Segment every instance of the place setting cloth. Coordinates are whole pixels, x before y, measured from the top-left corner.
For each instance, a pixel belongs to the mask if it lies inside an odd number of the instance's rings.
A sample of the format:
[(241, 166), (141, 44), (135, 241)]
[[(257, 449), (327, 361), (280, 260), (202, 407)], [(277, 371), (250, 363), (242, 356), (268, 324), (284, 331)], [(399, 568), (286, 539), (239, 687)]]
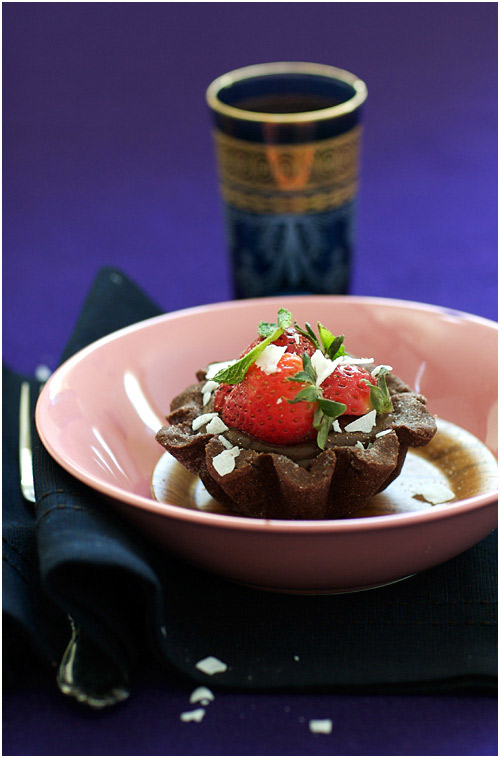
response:
[[(7, 687), (22, 687), (39, 671), (54, 672), (68, 643), (70, 616), (90, 641), (96, 657), (111, 661), (133, 687), (146, 670), (193, 685), (249, 690), (312, 690), (354, 693), (495, 693), (497, 680), (497, 555), (496, 531), (456, 558), (397, 583), (369, 591), (327, 595), (280, 594), (242, 586), (185, 563), (149, 541), (119, 516), (99, 494), (64, 471), (44, 449), (32, 423), (36, 506), (23, 500), (19, 485), (18, 450), (19, 391), (22, 380), (30, 381), (33, 412), (40, 385), (35, 379), (22, 376), (3, 365), (3, 623), (4, 681)], [(60, 361), (108, 333), (164, 312), (122, 272), (107, 266), (98, 272)], [(195, 665), (211, 655), (225, 664), (226, 670), (210, 676)]]

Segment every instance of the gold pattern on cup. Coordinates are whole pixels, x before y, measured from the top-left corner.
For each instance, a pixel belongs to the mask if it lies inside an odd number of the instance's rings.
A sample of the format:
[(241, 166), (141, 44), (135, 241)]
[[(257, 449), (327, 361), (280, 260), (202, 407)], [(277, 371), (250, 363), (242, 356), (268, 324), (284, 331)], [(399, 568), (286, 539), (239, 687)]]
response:
[(222, 194), (226, 201), (237, 208), (258, 213), (311, 213), (325, 211), (340, 207), (355, 198), (357, 191), (360, 159), (361, 127), (357, 126), (342, 135), (312, 143), (281, 145), (249, 142), (215, 131), (215, 140)]

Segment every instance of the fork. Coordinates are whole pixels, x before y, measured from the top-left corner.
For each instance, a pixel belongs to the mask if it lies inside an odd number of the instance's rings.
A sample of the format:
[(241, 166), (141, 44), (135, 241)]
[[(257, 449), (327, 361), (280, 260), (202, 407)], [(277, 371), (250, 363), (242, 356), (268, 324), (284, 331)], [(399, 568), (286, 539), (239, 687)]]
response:
[(19, 419), (19, 450), (20, 484), (23, 496), (29, 503), (36, 503), (34, 485), (31, 434), (30, 405), (30, 386), (27, 381), (23, 381), (21, 385), (20, 396)]
[[(63, 694), (70, 696), (94, 709), (101, 709), (125, 700), (130, 695), (127, 683), (127, 678), (116, 664), (99, 649), (84, 633), (72, 617), (68, 614), (71, 631), (71, 637), (58, 668), (56, 681), (59, 689)], [(21, 383), (19, 411), (19, 450), (20, 484), (23, 497), (30, 503), (36, 503), (34, 483), (31, 426), (30, 383), (26, 381)]]

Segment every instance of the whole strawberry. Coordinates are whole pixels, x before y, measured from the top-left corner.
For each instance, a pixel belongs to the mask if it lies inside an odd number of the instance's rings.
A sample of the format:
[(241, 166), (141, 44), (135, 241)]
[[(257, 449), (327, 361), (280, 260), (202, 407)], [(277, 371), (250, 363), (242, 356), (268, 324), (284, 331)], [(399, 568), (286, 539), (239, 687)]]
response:
[[(285, 347), (287, 353), (293, 353), (300, 356), (305, 353), (311, 356), (317, 348), (310, 338), (299, 332), (294, 326), (287, 327), (281, 336), (273, 342), (276, 346)], [(240, 357), (244, 356), (252, 349), (262, 342), (263, 337), (258, 337), (241, 353)]]
[(361, 416), (373, 409), (370, 395), (371, 387), (377, 383), (368, 371), (356, 365), (348, 364), (341, 364), (336, 367), (332, 374), (325, 379), (322, 384), (323, 397), (346, 405), (345, 415)]
[(254, 364), (250, 366), (243, 380), (235, 385), (222, 385), (216, 392), (214, 399), (214, 407), (228, 427), (239, 430), (267, 443), (291, 445), (314, 438), (316, 433), (313, 424), (317, 404), (306, 402), (294, 403), (286, 402), (295, 398), (298, 390), (306, 388), (307, 384), (289, 381), (302, 367), (302, 358), (294, 352), (284, 352), (280, 359), (274, 372), (269, 374)]

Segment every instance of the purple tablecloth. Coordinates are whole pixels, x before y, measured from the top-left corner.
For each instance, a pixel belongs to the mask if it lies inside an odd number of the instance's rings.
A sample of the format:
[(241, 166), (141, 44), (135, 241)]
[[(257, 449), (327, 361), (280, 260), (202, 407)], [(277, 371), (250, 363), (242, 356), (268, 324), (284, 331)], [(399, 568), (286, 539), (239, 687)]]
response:
[[(4, 360), (14, 369), (32, 373), (40, 363), (54, 369), (96, 271), (106, 263), (122, 269), (166, 310), (230, 299), (231, 289), (208, 114), (204, 101), (205, 86), (219, 74), (236, 67), (268, 60), (312, 60), (340, 66), (359, 74), (368, 84), (357, 246), (351, 293), (416, 300), (497, 319), (497, 6), (491, 3), (59, 3), (4, 4), (4, 212)], [(202, 724), (181, 722), (179, 715), (190, 707), (184, 683), (146, 680), (127, 703), (101, 714), (83, 711), (47, 683), (4, 696), (4, 754), (375, 755), (495, 755), (497, 702), (484, 696), (350, 696), (331, 693), (224, 693), (217, 696)], [(310, 734), (309, 718), (332, 718), (331, 736)]]

